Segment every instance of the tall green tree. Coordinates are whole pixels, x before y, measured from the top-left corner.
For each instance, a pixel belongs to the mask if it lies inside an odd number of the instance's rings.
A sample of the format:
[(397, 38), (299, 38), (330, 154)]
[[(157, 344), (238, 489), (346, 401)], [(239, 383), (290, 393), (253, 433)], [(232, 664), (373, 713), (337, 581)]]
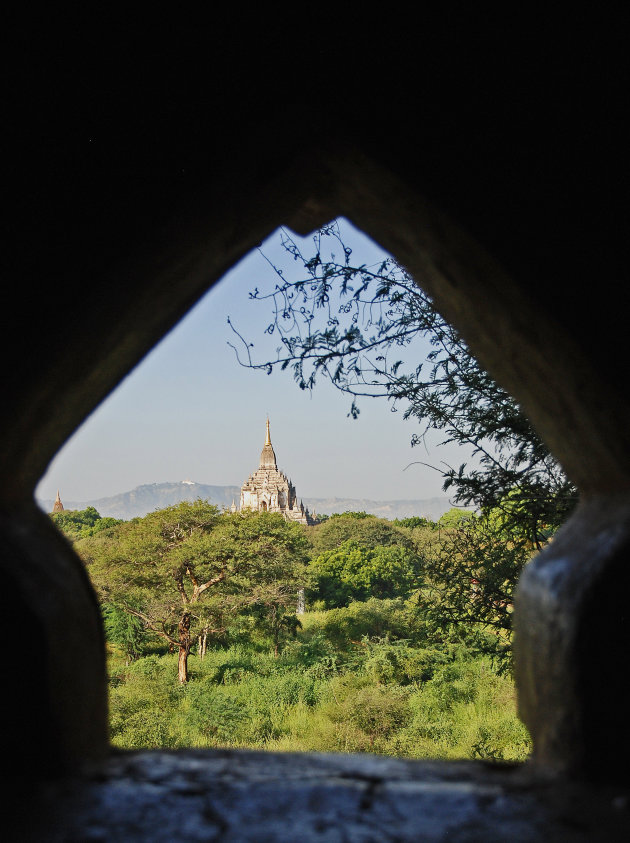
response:
[(216, 557), (211, 548), (210, 537), (220, 517), (217, 507), (202, 501), (184, 502), (120, 525), (112, 537), (94, 537), (81, 542), (78, 549), (88, 565), (88, 571), (103, 603), (113, 605), (142, 620), (148, 629), (168, 642), (179, 653), (178, 672), (180, 683), (188, 680), (188, 659), (191, 643), (191, 626), (194, 622), (209, 621), (213, 610), (203, 605), (212, 592), (222, 585), (231, 571), (230, 562)]
[(226, 612), (234, 611), (251, 601), (251, 593), (264, 585), (295, 577), (295, 565), (305, 559), (306, 540), (298, 525), (287, 524), (281, 516), (270, 513), (250, 513), (220, 514), (216, 507), (204, 501), (184, 502), (120, 525), (115, 536), (94, 537), (81, 542), (78, 549), (85, 560), (91, 577), (103, 602), (113, 605), (142, 620), (148, 629), (168, 642), (178, 653), (178, 676), (181, 683), (188, 681), (188, 658), (194, 638), (200, 633), (212, 636), (224, 631), (223, 619)]
[(326, 551), (315, 558), (309, 566), (311, 585), (310, 593), (313, 598), (323, 600), (327, 609), (347, 606), (353, 600), (365, 601), (371, 597), (382, 599), (398, 597), (407, 598), (412, 590), (419, 587), (421, 574), (421, 559), (409, 548), (396, 545), (367, 547), (354, 540), (347, 540), (336, 549)]
[[(444, 490), (452, 492), (457, 503), (486, 511), (501, 506), (509, 491), (514, 495), (507, 516), (538, 547), (545, 541), (546, 532), (560, 525), (576, 503), (576, 491), (516, 403), (480, 366), (457, 331), (440, 316), (432, 302), (401, 265), (389, 257), (373, 267), (353, 261), (352, 250), (345, 244), (337, 222), (321, 228), (313, 238), (314, 251), (306, 255), (286, 230), (281, 233), (282, 243), (292, 261), (295, 273), (274, 266), (276, 284), (269, 292), (254, 291), (249, 295), (272, 308), (266, 332), (279, 340), (274, 358), (260, 361), (252, 358), (252, 345), (232, 326), (237, 338), (235, 348), (241, 364), (270, 373), (275, 369), (290, 369), (300, 389), (312, 389), (320, 378), (328, 379), (335, 387), (353, 397), (349, 413), (355, 417), (359, 411), (357, 400), (362, 397), (384, 397), (421, 426), (412, 437), (412, 444), (420, 444), (429, 428), (442, 431), (445, 442), (467, 446), (475, 458), (472, 465), (446, 466), (442, 471)], [(426, 360), (411, 364), (404, 362), (405, 355), (417, 361), (417, 340), (428, 340), (431, 349)]]
[(455, 528), (462, 526), (466, 522), (471, 520), (474, 516), (473, 512), (469, 510), (464, 510), (456, 507), (452, 507), (439, 518), (437, 522), (438, 529)]
[(280, 513), (244, 511), (240, 513), (224, 514), (212, 537), (216, 550), (223, 558), (232, 558), (237, 574), (232, 579), (233, 587), (225, 602), (234, 611), (244, 611), (253, 617), (257, 626), (271, 636), (275, 655), (279, 653), (283, 639), (288, 635), (293, 635), (299, 627), (296, 611), (299, 589), (305, 586), (309, 546), (304, 528), (299, 524), (286, 521)]
[(425, 584), (416, 597), (418, 609), (437, 643), (441, 641), (463, 640), (474, 649), (493, 655), (502, 667), (509, 667), (511, 660), (511, 640), (514, 591), (523, 568), (535, 551), (535, 546), (514, 524), (505, 514), (507, 506), (477, 517), (461, 520), (458, 525), (441, 531), (439, 540), (425, 548)]
[[(287, 582), (273, 582), (255, 587), (250, 596), (247, 611), (254, 620), (257, 628), (267, 634), (272, 640), (274, 656), (278, 657), (281, 649), (286, 640), (297, 637), (298, 630), (303, 627), (296, 613), (297, 597), (296, 580)], [(303, 582), (304, 578), (302, 570), (299, 581)]]

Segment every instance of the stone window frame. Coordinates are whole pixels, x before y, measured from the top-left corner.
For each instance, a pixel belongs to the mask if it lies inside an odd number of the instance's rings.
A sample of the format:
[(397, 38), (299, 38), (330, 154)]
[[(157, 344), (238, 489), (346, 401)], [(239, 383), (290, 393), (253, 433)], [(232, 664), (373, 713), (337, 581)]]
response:
[[(240, 192), (216, 197), (197, 197), (160, 233), (159, 242), (143, 244), (103, 267), (102, 281), (115, 272), (129, 280), (129, 292), (116, 324), (102, 320), (94, 331), (78, 327), (55, 357), (56, 377), (35, 380), (20, 398), (19, 415), (25, 424), (8, 428), (1, 445), (8, 483), (2, 520), (14, 616), (28, 619), (29, 643), (45, 642), (43, 662), (32, 689), (38, 702), (17, 714), (26, 723), (35, 718), (39, 725), (40, 770), (60, 772), (108, 755), (104, 643), (97, 603), (79, 561), (33, 503), (32, 493), (48, 462), (94, 407), (224, 272), (282, 224), (302, 234), (343, 215), (393, 254), (418, 280), (495, 378), (516, 397), (581, 492), (581, 506), (550, 547), (526, 569), (515, 600), (516, 674), (520, 712), (534, 739), (534, 762), (571, 774), (614, 777), (623, 771), (619, 740), (624, 713), (605, 700), (621, 698), (622, 680), (614, 666), (620, 650), (604, 651), (607, 638), (623, 637), (625, 558), (630, 529), (629, 448), (619, 434), (619, 421), (609, 411), (619, 396), (597, 374), (586, 352), (549, 313), (541, 312), (524, 283), (517, 283), (485, 249), (419, 193), (415, 185), (360, 153), (339, 148), (284, 160), (266, 180)], [(594, 655), (600, 655), (597, 683), (591, 675)], [(231, 212), (218, 214), (215, 207), (228, 205)]]

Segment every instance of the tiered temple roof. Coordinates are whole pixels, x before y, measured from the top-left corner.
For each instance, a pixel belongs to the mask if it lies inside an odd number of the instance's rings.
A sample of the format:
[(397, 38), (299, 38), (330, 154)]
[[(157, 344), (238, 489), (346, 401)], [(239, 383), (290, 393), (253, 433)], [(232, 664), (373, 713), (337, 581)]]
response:
[(265, 443), (262, 450), (258, 469), (252, 473), (241, 489), (240, 510), (247, 509), (258, 511), (280, 512), (288, 520), (296, 521), (305, 524), (311, 524), (315, 521), (300, 500), (299, 504), (294, 484), (278, 469), (275, 453), (271, 442), (269, 418), (267, 419)]

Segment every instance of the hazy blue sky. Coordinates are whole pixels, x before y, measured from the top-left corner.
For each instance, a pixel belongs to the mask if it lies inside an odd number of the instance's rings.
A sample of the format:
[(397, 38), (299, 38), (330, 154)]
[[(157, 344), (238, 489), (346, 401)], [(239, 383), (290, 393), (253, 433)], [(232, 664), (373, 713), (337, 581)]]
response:
[[(363, 497), (373, 499), (425, 498), (442, 494), (439, 473), (410, 462), (422, 460), (436, 465), (443, 459), (457, 465), (466, 457), (452, 448), (410, 448), (410, 438), (419, 426), (392, 412), (386, 399), (362, 399), (357, 421), (347, 417), (351, 399), (323, 380), (312, 394), (298, 390), (289, 371), (269, 375), (241, 367), (227, 341), (234, 338), (227, 324), (227, 315), (255, 345), (261, 359), (276, 347), (275, 339), (263, 335), (271, 313), (268, 305), (248, 300), (249, 290), (272, 288), (276, 278), (267, 263), (256, 250), (236, 265), (162, 341), (87, 420), (55, 458), (37, 488), (38, 498), (53, 498), (59, 487), (62, 499), (81, 501), (127, 491), (140, 484), (189, 479), (202, 483), (240, 486), (257, 466), (264, 439), (266, 415), (270, 416), (272, 440), (280, 468), (291, 477), (301, 497)], [(359, 262), (372, 264), (384, 258), (383, 250), (344, 221), (344, 235)], [(262, 245), (265, 253), (274, 261), (284, 260), (284, 253), (277, 233)]]

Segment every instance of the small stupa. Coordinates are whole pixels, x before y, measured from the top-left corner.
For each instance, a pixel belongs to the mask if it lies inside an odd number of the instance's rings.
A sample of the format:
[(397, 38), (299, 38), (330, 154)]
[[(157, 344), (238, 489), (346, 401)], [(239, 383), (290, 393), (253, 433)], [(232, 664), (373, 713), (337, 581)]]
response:
[(61, 497), (58, 489), (52, 512), (55, 513), (64, 511), (64, 507), (60, 498)]

